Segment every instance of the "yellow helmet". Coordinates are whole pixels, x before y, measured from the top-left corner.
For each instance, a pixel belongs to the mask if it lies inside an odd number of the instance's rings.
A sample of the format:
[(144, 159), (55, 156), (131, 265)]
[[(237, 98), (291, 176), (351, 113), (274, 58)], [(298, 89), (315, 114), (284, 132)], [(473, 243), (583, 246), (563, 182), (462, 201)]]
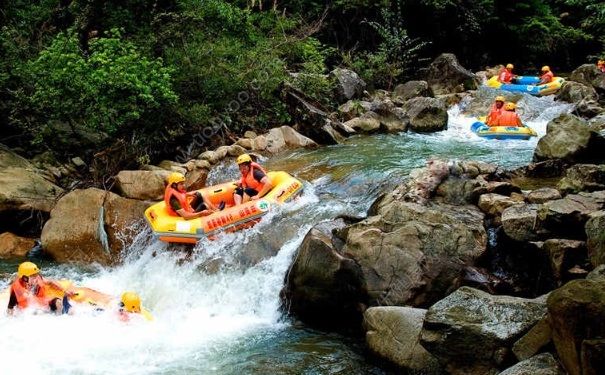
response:
[(546, 72), (550, 71), (550, 67), (548, 66), (543, 66), (541, 69), (541, 71)]
[(512, 111), (516, 109), (516, 104), (512, 102), (509, 102), (505, 104), (504, 109), (508, 111)]
[(168, 185), (172, 185), (174, 183), (185, 182), (185, 177), (182, 173), (176, 172), (174, 172), (170, 174), (167, 180), (168, 184)]
[(605, 60), (598, 60), (597, 66), (598, 64), (598, 66), (605, 65)]
[(31, 276), (40, 273), (39, 269), (36, 264), (35, 264), (31, 262), (22, 262), (18, 267), (18, 278), (20, 278), (24, 276), (31, 277)]
[(137, 313), (141, 312), (141, 300), (139, 296), (134, 292), (124, 292), (121, 297), (121, 302), (125, 311), (133, 313)]
[(495, 101), (498, 101), (505, 102), (506, 100), (504, 96), (497, 96), (495, 99)]
[(514, 69), (514, 65), (510, 63), (509, 62), (506, 66), (506, 69)]
[(239, 164), (252, 162), (252, 160), (249, 154), (241, 154), (236, 160), (236, 162), (239, 166)]

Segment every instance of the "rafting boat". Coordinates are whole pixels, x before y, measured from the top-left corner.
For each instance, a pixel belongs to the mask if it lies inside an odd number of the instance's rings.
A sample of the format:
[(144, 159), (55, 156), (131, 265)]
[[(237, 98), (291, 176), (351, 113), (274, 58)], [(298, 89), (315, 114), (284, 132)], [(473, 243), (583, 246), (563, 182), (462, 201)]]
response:
[(274, 187), (262, 198), (234, 206), (233, 193), (239, 181), (233, 181), (197, 190), (210, 200), (216, 207), (223, 201), (226, 207), (222, 210), (203, 217), (187, 220), (179, 216), (173, 216), (168, 212), (164, 201), (154, 204), (145, 211), (145, 216), (155, 236), (164, 242), (194, 244), (203, 237), (212, 238), (221, 231), (231, 232), (250, 227), (260, 221), (271, 209), (276, 204), (283, 204), (289, 202), (302, 193), (303, 184), (298, 180), (287, 173), (282, 171), (266, 173), (273, 183)]
[(526, 126), (521, 127), (503, 126), (487, 126), (483, 121), (477, 121), (471, 125), (471, 130), (480, 137), (488, 139), (507, 140), (507, 139), (520, 140), (528, 140), (532, 137), (537, 136), (537, 133), (532, 129)]
[(540, 78), (536, 76), (517, 76), (514, 83), (508, 84), (499, 82), (497, 76), (493, 76), (486, 82), (486, 86), (497, 89), (513, 92), (527, 93), (538, 96), (543, 96), (553, 94), (560, 89), (564, 81), (564, 79), (560, 77), (554, 77), (551, 83), (543, 84), (537, 84), (540, 82)]

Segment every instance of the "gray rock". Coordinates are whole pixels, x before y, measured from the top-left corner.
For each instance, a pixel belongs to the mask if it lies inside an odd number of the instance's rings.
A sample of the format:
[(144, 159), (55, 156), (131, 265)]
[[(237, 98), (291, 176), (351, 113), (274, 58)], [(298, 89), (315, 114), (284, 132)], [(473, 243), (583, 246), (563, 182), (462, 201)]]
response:
[(507, 208), (511, 206), (520, 203), (515, 201), (509, 197), (503, 195), (495, 194), (484, 194), (480, 196), (478, 205), (481, 210), (485, 213), (492, 216), (497, 216), (501, 215), (503, 211)]
[(552, 341), (552, 334), (548, 318), (547, 316), (535, 325), (513, 345), (512, 350), (518, 360), (523, 361), (530, 358), (538, 353), (547, 345)]
[(538, 218), (542, 227), (554, 233), (571, 238), (584, 239), (585, 235), (584, 227), (591, 213), (602, 209), (605, 204), (605, 191), (601, 192), (573, 194), (561, 199), (546, 202), (540, 208), (538, 212)]
[(605, 76), (597, 68), (595, 64), (584, 64), (573, 71), (570, 75), (569, 80), (579, 82), (592, 87), (599, 91), (605, 91)]
[(364, 314), (364, 325), (366, 329), (366, 341), (370, 350), (377, 355), (386, 359), (402, 368), (416, 370), (423, 370), (424, 375), (433, 370), (437, 370), (439, 366), (437, 362), (419, 343), (420, 334), (426, 310), (407, 307), (371, 307)]
[(427, 81), (430, 88), (435, 95), (447, 94), (465, 91), (466, 90), (474, 90), (478, 88), (480, 83), (477, 77), (471, 72), (460, 65), (455, 55), (447, 53), (439, 55), (430, 65), (428, 72)]
[(346, 69), (337, 68), (330, 73), (336, 78), (338, 82), (337, 89), (337, 93), (340, 99), (344, 101), (358, 97), (362, 96), (363, 92), (367, 86), (364, 80), (359, 77), (358, 74), (353, 71)]
[(588, 191), (605, 190), (605, 164), (601, 165), (589, 164), (576, 164), (566, 170), (565, 176), (558, 184), (558, 189), (567, 193), (576, 193), (582, 191)]
[(534, 204), (527, 205), (515, 205), (505, 209), (502, 213), (502, 222), (504, 231), (507, 236), (517, 241), (533, 241), (539, 239), (537, 223), (538, 211), (539, 206)]
[(561, 370), (558, 363), (551, 353), (542, 353), (518, 363), (512, 367), (500, 373), (499, 375), (561, 375), (565, 374)]
[(562, 198), (561, 193), (557, 189), (551, 188), (539, 188), (528, 193), (527, 197), (527, 201), (530, 203), (540, 204), (548, 201)]
[(566, 271), (575, 266), (579, 262), (584, 263), (587, 258), (586, 242), (582, 241), (562, 239), (549, 239), (544, 242), (542, 248), (546, 253), (550, 261), (551, 270), (555, 279), (560, 280)]
[(397, 85), (394, 89), (392, 95), (394, 100), (396, 100), (403, 104), (406, 101), (415, 97), (433, 97), (432, 93), (426, 81), (409, 81), (405, 83)]
[(601, 210), (590, 214), (589, 219), (586, 223), (585, 230), (587, 238), (587, 244), (589, 257), (593, 267), (597, 267), (601, 265), (605, 264), (605, 211)]
[(410, 124), (410, 130), (417, 132), (434, 132), (447, 129), (448, 115), (447, 110), (441, 100), (433, 98), (418, 97), (407, 101), (403, 107), (402, 107), (409, 118)]
[(583, 100), (587, 99), (590, 100), (595, 100), (599, 98), (594, 88), (578, 82), (570, 81), (565, 81), (556, 96), (556, 99), (564, 101), (571, 103), (579, 103)]
[(503, 363), (514, 343), (546, 315), (545, 298), (528, 299), (506, 296), (496, 296), (468, 287), (462, 287), (432, 306), (426, 314), (421, 335), (421, 344), (452, 374), (494, 373)]

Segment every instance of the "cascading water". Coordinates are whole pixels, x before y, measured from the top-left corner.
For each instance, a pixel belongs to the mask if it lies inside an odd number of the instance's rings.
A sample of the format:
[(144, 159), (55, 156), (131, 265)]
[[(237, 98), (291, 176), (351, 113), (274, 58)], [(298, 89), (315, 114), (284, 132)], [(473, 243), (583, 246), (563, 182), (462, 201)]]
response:
[[(51, 278), (71, 278), (84, 285), (118, 296), (124, 289), (140, 292), (144, 305), (154, 314), (154, 321), (124, 324), (111, 312), (78, 311), (72, 316), (31, 315), (27, 313), (14, 317), (0, 316), (2, 374), (27, 372), (69, 374), (215, 373), (222, 374), (249, 373), (383, 373), (380, 369), (365, 361), (357, 345), (342, 337), (294, 327), (279, 311), (279, 294), (285, 275), (296, 249), (311, 225), (341, 215), (362, 216), (382, 188), (400, 182), (413, 168), (422, 166), (429, 157), (475, 159), (497, 163), (504, 167), (517, 167), (530, 161), (537, 141), (487, 141), (476, 136), (469, 129), (475, 118), (463, 115), (463, 103), (450, 109), (448, 131), (432, 134), (408, 133), (351, 138), (344, 144), (312, 150), (296, 150), (264, 161), (269, 169), (288, 171), (306, 181), (304, 197), (295, 204), (277, 211), (250, 230), (222, 236), (214, 242), (202, 241), (191, 254), (176, 251), (152, 239), (148, 230), (141, 231), (135, 244), (125, 251), (127, 255), (123, 265), (111, 268), (85, 268), (47, 263), (42, 263), (44, 275)], [(548, 121), (561, 113), (571, 111), (571, 106), (553, 102), (552, 98), (537, 98), (525, 96), (518, 102), (522, 119), (542, 136)], [(212, 183), (236, 177), (237, 168), (226, 165), (214, 169), (208, 181)], [(15, 262), (0, 263), (0, 271), (13, 273), (16, 266)], [(7, 274), (0, 279), (0, 289), (9, 285), (11, 275)]]

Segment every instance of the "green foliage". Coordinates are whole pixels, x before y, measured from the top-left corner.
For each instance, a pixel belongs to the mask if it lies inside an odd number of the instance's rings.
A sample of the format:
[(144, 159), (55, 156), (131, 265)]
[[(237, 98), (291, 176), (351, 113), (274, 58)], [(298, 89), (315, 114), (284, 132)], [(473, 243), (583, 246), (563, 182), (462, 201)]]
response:
[(41, 52), (38, 58), (25, 65), (23, 75), (32, 86), (30, 92), (22, 96), (22, 104), (30, 107), (40, 116), (38, 123), (42, 126), (48, 120), (62, 121), (71, 125), (80, 124), (88, 128), (113, 134), (120, 130), (133, 125), (154, 109), (158, 109), (176, 102), (177, 98), (171, 87), (171, 69), (164, 67), (160, 59), (151, 60), (140, 54), (135, 46), (122, 38), (118, 30), (112, 30), (107, 36), (90, 41), (89, 56), (85, 56), (79, 49), (77, 36), (72, 32), (60, 33), (49, 47)]

